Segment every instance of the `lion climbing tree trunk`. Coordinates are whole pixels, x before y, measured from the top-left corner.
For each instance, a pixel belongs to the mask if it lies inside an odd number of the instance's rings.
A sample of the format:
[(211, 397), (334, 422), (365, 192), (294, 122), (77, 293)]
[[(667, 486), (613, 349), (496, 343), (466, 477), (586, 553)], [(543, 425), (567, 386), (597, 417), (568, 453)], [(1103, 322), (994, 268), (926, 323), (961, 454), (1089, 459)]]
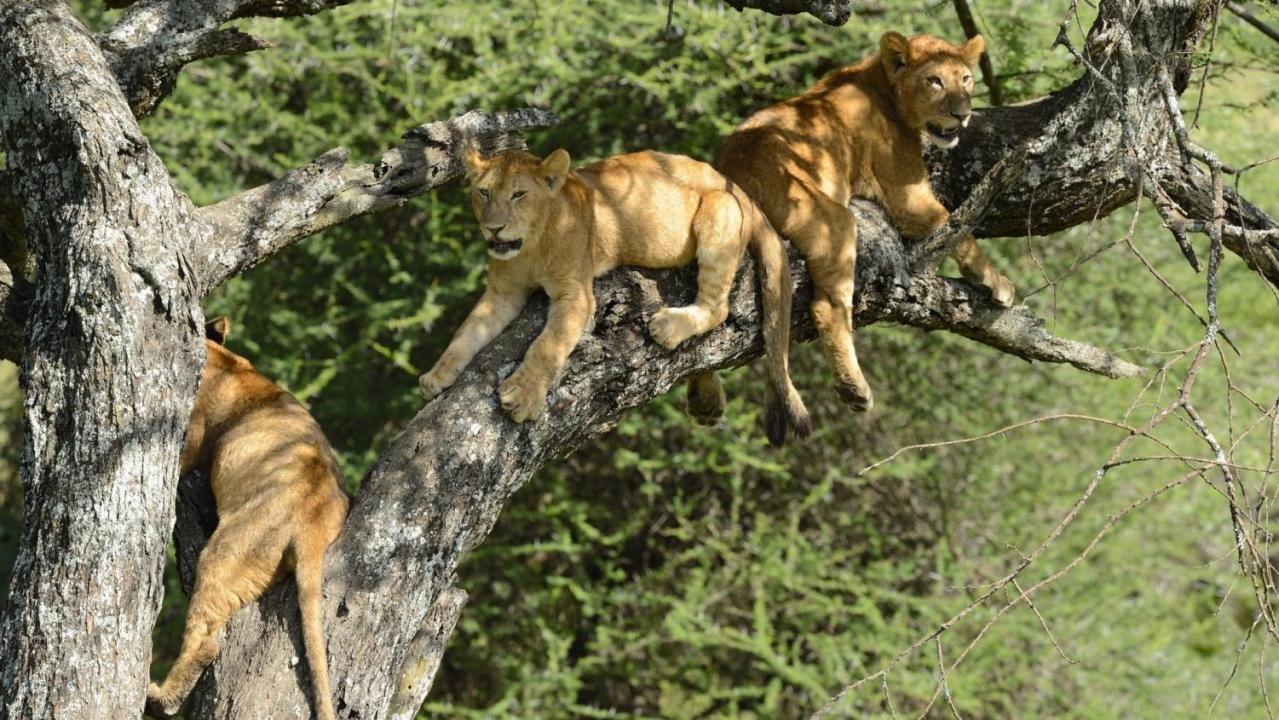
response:
[[(200, 360), (198, 298), (289, 244), (362, 214), (383, 210), (458, 176), (462, 142), (478, 141), (489, 150), (517, 145), (519, 132), (555, 121), (545, 112), (476, 113), (417, 127), (376, 163), (352, 164), (339, 148), (269, 184), (196, 210), (175, 190), (132, 119), (161, 104), (187, 61), (262, 48), (267, 44), (220, 25), (248, 15), (302, 15), (343, 3), (323, 0), (227, 0), (217, 3), (146, 0), (132, 4), (96, 44), (59, 1), (0, 0), (0, 122), (7, 162), (0, 175), (0, 247), (31, 246), (39, 273), (0, 262), (0, 356), (23, 361), (28, 433), (23, 465), (28, 521), (0, 638), (0, 699), (11, 717), (131, 717), (141, 710), (164, 544), (177, 495), (180, 566), (186, 574), (214, 519), (194, 477), (177, 486), (174, 466)], [(341, 718), (408, 718), (421, 703), (466, 596), (455, 587), (458, 563), (488, 534), (507, 498), (547, 462), (611, 427), (621, 413), (667, 391), (689, 373), (745, 363), (763, 352), (751, 262), (740, 269), (727, 323), (675, 353), (661, 350), (643, 330), (656, 307), (687, 302), (695, 293), (695, 271), (617, 271), (599, 281), (595, 324), (569, 361), (541, 421), (517, 428), (502, 415), (493, 392), (543, 324), (546, 302), (535, 302), (446, 392), (425, 407), (385, 449), (363, 483), (346, 528), (326, 560), (325, 613), (335, 705)], [(1154, 199), (1183, 247), (1214, 211), (1212, 174), (1189, 163), (1206, 152), (1177, 140), (1176, 96), (1185, 85), (1184, 59), (1210, 24), (1219, 4), (1176, 0), (1106, 0), (1082, 50), (1064, 44), (1080, 60), (1081, 78), (1069, 87), (1032, 103), (982, 112), (956, 152), (938, 159), (934, 182), (957, 208), (947, 229), (906, 248), (876, 207), (859, 204), (858, 325), (884, 320), (957, 333), (1028, 360), (1064, 363), (1109, 377), (1137, 374), (1142, 369), (1100, 348), (1051, 335), (1026, 308), (999, 309), (981, 292), (930, 270), (965, 229), (982, 236), (1040, 234), (1082, 223), (1142, 195)], [(188, 712), (196, 718), (300, 717), (310, 705), (293, 589), (281, 586), (232, 620), (220, 658), (207, 670)], [(1273, 218), (1232, 197), (1225, 215), (1228, 246), (1271, 282), (1279, 281), (1279, 238)], [(847, 17), (845, 2), (756, 0), (739, 4), (776, 12), (808, 11), (831, 22)], [(806, 270), (793, 256), (796, 339), (812, 338)]]

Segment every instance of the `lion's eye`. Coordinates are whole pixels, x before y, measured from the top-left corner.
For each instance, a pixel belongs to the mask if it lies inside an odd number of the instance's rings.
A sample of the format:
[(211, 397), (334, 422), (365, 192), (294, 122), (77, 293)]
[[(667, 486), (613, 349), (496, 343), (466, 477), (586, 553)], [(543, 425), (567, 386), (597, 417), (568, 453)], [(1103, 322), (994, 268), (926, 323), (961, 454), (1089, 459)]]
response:
[(966, 84), (971, 84), (971, 83), (973, 79), (971, 75), (965, 75), (962, 81)]
[(514, 201), (518, 200), (526, 195), (526, 191), (515, 191), (511, 196), (511, 200)]
[(943, 84), (941, 78), (937, 76), (931, 76), (927, 78), (927, 82), (932, 85), (938, 88), (942, 88)]
[(482, 189), (477, 189), (477, 193), (482, 199), (487, 200), (489, 197), (489, 191), (481, 188)]

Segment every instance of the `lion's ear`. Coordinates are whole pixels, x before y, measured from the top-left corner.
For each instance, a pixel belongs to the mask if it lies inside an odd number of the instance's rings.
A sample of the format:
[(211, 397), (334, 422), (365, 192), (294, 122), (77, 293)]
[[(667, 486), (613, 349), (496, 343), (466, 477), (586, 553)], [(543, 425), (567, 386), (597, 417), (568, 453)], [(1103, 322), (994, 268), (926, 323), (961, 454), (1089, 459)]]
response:
[(971, 38), (959, 48), (959, 52), (965, 63), (971, 68), (975, 68), (986, 48), (984, 38), (980, 35), (976, 35)]
[(226, 316), (219, 316), (205, 323), (205, 332), (206, 338), (220, 345), (224, 345), (231, 329), (231, 322)]
[(484, 158), (476, 147), (468, 143), (463, 147), (462, 156), (467, 180), (472, 181), (481, 174), (488, 164), (488, 160)]
[(894, 75), (910, 63), (910, 45), (908, 39), (896, 32), (887, 32), (881, 38), (881, 57), (886, 71), (890, 77)]
[(567, 151), (561, 148), (556, 150), (541, 161), (539, 168), (539, 174), (552, 192), (557, 192), (562, 188), (571, 163), (571, 159)]

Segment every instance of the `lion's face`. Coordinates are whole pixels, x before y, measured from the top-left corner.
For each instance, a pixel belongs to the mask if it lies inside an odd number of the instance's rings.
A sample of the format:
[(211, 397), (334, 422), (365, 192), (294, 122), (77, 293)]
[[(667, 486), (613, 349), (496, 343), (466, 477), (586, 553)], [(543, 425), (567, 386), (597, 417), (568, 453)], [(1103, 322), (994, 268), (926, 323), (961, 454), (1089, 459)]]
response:
[(881, 40), (881, 58), (892, 88), (894, 102), (903, 121), (911, 128), (920, 131), (929, 142), (942, 149), (950, 149), (958, 145), (960, 129), (967, 126), (971, 113), (972, 72), (985, 48), (983, 38), (977, 35), (959, 47), (933, 36), (921, 35), (907, 39), (899, 34), (889, 32)]
[(557, 196), (563, 186), (570, 163), (569, 155), (561, 148), (543, 160), (523, 151), (506, 151), (489, 158), (483, 158), (473, 149), (468, 148), (464, 155), (468, 176), (472, 183), (472, 207), (486, 242), (488, 254), (497, 260), (511, 260), (526, 247), (526, 243), (536, 242), (542, 235), (555, 207)]

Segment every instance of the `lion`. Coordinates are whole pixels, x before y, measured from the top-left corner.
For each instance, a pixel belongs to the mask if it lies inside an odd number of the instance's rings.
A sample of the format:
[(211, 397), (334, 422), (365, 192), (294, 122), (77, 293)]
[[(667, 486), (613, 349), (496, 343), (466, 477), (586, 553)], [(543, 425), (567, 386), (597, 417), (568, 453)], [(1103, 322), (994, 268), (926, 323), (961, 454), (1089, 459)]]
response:
[[(812, 432), (808, 412), (789, 375), (788, 358), (791, 285), (784, 243), (745, 192), (704, 163), (682, 156), (646, 151), (613, 157), (571, 170), (569, 154), (561, 148), (542, 158), (514, 149), (486, 158), (470, 147), (463, 154), (472, 189), (471, 204), (488, 246), (487, 289), (433, 367), (419, 378), (420, 391), (429, 400), (451, 385), (471, 360), (517, 316), (534, 288), (542, 288), (551, 300), (546, 326), (527, 351), (522, 364), (499, 386), (500, 403), (517, 424), (537, 419), (545, 408), (548, 389), (595, 313), (593, 279), (622, 264), (650, 268), (676, 268), (698, 261), (698, 292), (692, 305), (659, 309), (648, 324), (651, 336), (668, 350), (723, 323), (728, 314), (729, 293), (744, 251), (751, 248), (759, 263), (768, 379), (764, 427), (771, 442), (781, 444), (790, 428), (802, 439)], [(722, 396), (700, 396), (690, 390), (691, 412), (711, 416), (722, 413)]]
[(219, 632), (236, 610), (260, 597), (274, 583), (290, 571), (296, 579), (306, 657), (311, 672), (316, 718), (335, 719), (327, 668), (325, 636), (321, 614), (323, 560), (326, 550), (339, 534), (349, 510), (349, 498), (341, 485), (341, 474), (328, 441), (312, 416), (290, 395), (254, 369), (250, 362), (223, 346), (231, 325), (224, 316), (206, 324), (206, 360), (180, 458), (182, 474), (198, 468), (207, 470), (218, 513), (218, 526), (200, 554), (179, 656), (162, 684), (151, 683), (147, 692), (147, 712), (156, 717), (174, 716), (203, 671), (219, 652)]
[[(757, 112), (741, 124), (722, 144), (714, 166), (753, 197), (776, 230), (793, 242), (805, 258), (814, 284), (813, 318), (834, 377), (837, 392), (853, 410), (865, 412), (873, 406), (872, 392), (858, 364), (853, 342), (852, 308), (857, 226), (848, 204), (853, 197), (871, 198), (884, 206), (900, 232), (908, 238), (922, 238), (945, 223), (950, 214), (934, 195), (922, 157), (923, 139), (943, 150), (955, 147), (971, 116), (972, 71), (986, 47), (982, 36), (975, 36), (958, 47), (934, 36), (920, 35), (908, 39), (895, 31), (882, 35), (879, 53), (827, 75), (803, 94)], [(1015, 292), (1010, 281), (998, 272), (968, 234), (952, 252), (965, 279), (986, 287), (999, 305), (1010, 306)]]

